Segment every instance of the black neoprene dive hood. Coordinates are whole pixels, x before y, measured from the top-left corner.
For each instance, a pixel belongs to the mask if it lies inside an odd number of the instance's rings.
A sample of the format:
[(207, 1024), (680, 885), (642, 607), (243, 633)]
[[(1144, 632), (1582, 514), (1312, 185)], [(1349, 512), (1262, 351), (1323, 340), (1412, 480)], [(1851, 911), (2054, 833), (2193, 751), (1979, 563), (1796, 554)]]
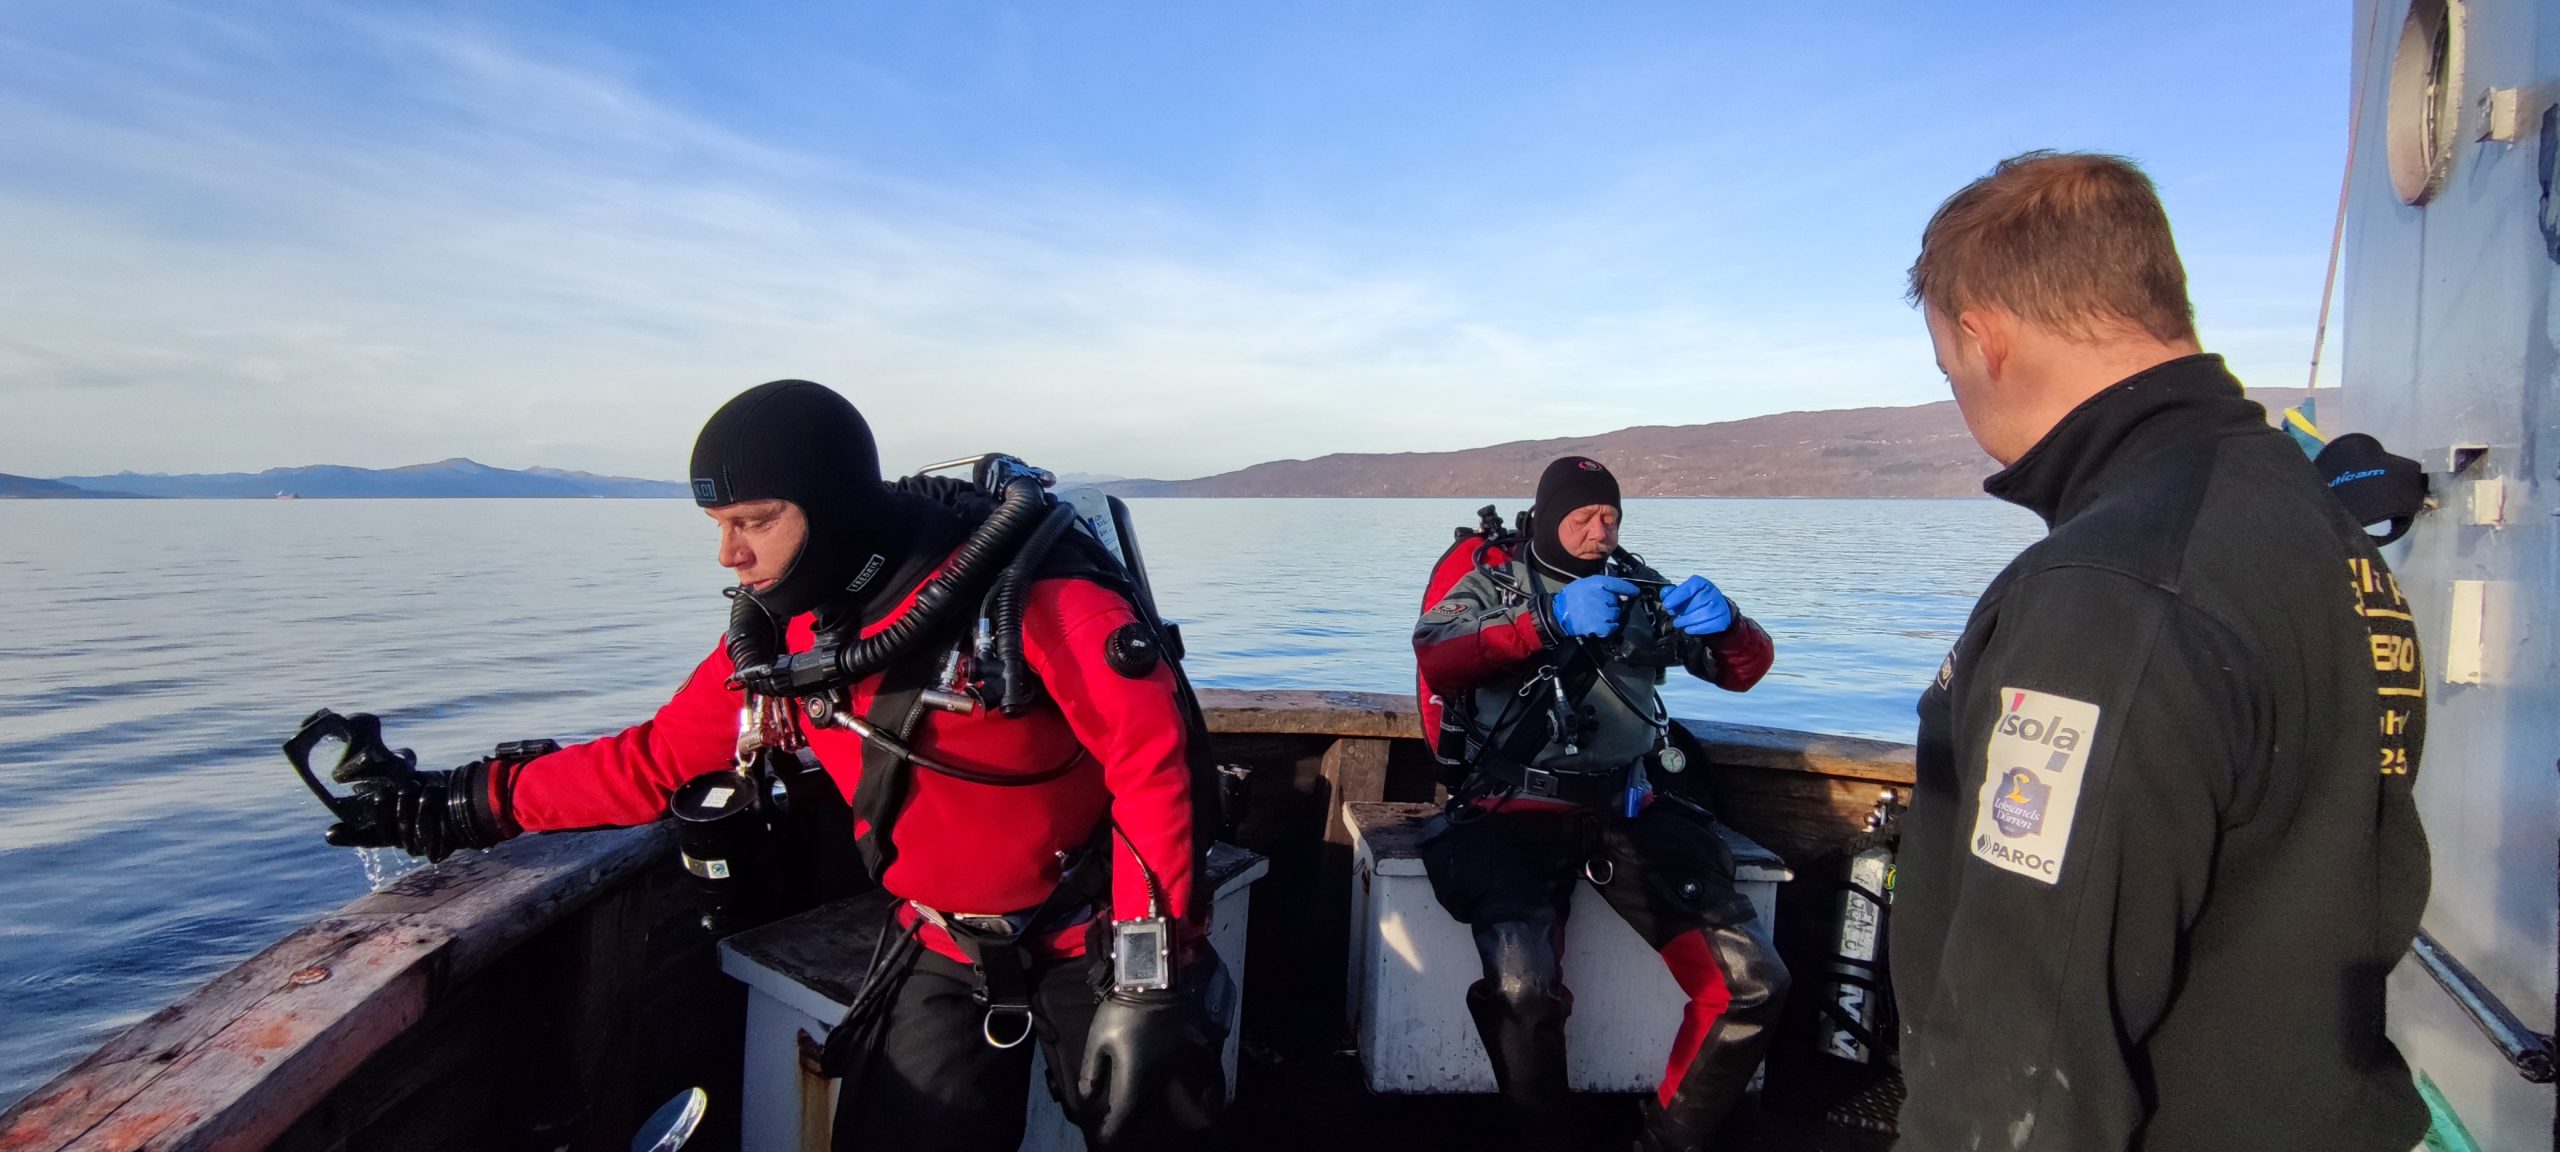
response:
[(1599, 573), (1606, 558), (1586, 560), (1576, 557), (1561, 546), (1556, 527), (1576, 509), (1596, 504), (1621, 507), (1620, 489), (1614, 475), (1597, 461), (1581, 456), (1565, 456), (1550, 463), (1541, 476), (1531, 514), (1531, 549), (1534, 559), (1545, 568), (1572, 579)]
[(751, 595), (778, 621), (789, 620), (885, 574), (898, 563), (903, 544), (894, 502), (883, 482), (874, 440), (866, 421), (848, 400), (826, 387), (804, 380), (777, 380), (748, 389), (719, 408), (706, 423), (694, 446), (689, 474), (695, 503), (708, 509), (759, 499), (783, 499), (800, 506), (807, 520), (807, 539), (780, 579), (771, 588)]

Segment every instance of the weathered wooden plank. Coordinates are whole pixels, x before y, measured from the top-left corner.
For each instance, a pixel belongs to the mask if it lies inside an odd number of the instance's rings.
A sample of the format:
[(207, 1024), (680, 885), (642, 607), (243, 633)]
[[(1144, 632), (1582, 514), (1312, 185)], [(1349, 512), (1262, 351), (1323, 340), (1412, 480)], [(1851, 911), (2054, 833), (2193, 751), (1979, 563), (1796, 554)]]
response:
[(1351, 840), (1345, 813), (1346, 804), (1373, 803), (1384, 798), (1391, 743), (1387, 739), (1343, 738), (1335, 741), (1321, 759), (1320, 774), (1327, 784), (1328, 808), (1324, 837), (1328, 844), (1349, 845)]
[(1914, 746), (1877, 740), (1719, 722), (1685, 719), (1677, 721), (1702, 744), (1712, 764), (1860, 779), (1907, 786), (1915, 780)]
[(530, 942), (496, 971), (506, 975), (439, 990), (432, 1009), (419, 1022), (368, 1058), (268, 1146), (268, 1152), (346, 1152), (367, 1148), (506, 1147), (497, 1137), (514, 1118), (543, 1112), (527, 1089), (569, 1062), (556, 1048), (545, 1057), (543, 1038), (515, 1039), (511, 1029), (544, 1016), (541, 982), (519, 974), (544, 970), (527, 955), (544, 949)]
[(229, 1026), (177, 1058), (146, 1091), (64, 1146), (66, 1152), (248, 1152), (266, 1147), (358, 1063), (424, 1017), (435, 976), (430, 958), (450, 939), (440, 933), (371, 923), (328, 926), (347, 939), (349, 947), (326, 962), (295, 971)]
[[(1419, 738), (1419, 720), (1410, 696), (1390, 693), (1209, 689), (1200, 694), (1213, 734), (1315, 734), (1403, 740)], [(1908, 744), (1740, 724), (1688, 719), (1679, 721), (1700, 742), (1712, 763), (1909, 785), (1913, 778), (1913, 748)]]
[(1419, 718), (1411, 696), (1381, 693), (1286, 690), (1263, 691), (1208, 689), (1200, 693), (1212, 733), (1316, 734), (1384, 738), (1419, 738)]
[(305, 930), (294, 933), (208, 983), (194, 993), (126, 1030), (75, 1066), (0, 1115), (0, 1152), (23, 1152), (56, 1148), (92, 1128), (167, 1072), (180, 1056), (207, 1041), (267, 997), (288, 973), (332, 960), (352, 944), (346, 936)]
[(1864, 833), (1864, 821), (1883, 792), (1893, 786), (1870, 781), (1787, 772), (1737, 769), (1713, 774), (1705, 780), (1712, 807), (1736, 829), (1780, 854), (1802, 873), (1819, 869), (1826, 858), (1835, 857)]
[[(627, 996), (646, 960), (631, 946), (638, 938), (634, 912), (622, 901), (604, 901), (576, 925), (579, 979), (561, 993), (572, 1002), (567, 1006), (572, 1034), (570, 1049), (579, 1055), (578, 1067), (568, 1073), (579, 1083), (581, 1098), (590, 1102), (607, 1101), (635, 1078), (637, 1051), (626, 1031)], [(610, 1147), (618, 1137), (627, 1141), (626, 1118), (613, 1109), (589, 1107), (580, 1116), (578, 1144), (584, 1147)]]
[(540, 928), (555, 922), (636, 871), (672, 859), (675, 850), (671, 829), (660, 824), (638, 828), (524, 837), (491, 852), (454, 858), (437, 867), (412, 873), (377, 893), (358, 899), (342, 909), (337, 918), (390, 917), (404, 924), (436, 927), (452, 935), (451, 976), (466, 980)]
[(666, 831), (651, 828), (531, 838), (414, 873), (298, 932), (133, 1028), (0, 1117), (0, 1152), (261, 1147), (429, 1008), (439, 987), (468, 979), (530, 936), (671, 849)]

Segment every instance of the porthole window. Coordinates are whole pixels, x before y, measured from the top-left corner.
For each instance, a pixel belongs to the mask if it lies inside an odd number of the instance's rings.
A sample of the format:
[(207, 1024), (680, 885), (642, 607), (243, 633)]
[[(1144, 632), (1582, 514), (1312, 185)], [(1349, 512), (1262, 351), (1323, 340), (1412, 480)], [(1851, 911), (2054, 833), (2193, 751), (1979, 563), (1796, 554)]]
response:
[(2425, 203), (2437, 190), (2450, 166), (2460, 115), (2462, 33), (2460, 0), (2412, 0), (2393, 58), (2389, 92), (2386, 146), (2389, 169), (2395, 193), (2412, 205)]

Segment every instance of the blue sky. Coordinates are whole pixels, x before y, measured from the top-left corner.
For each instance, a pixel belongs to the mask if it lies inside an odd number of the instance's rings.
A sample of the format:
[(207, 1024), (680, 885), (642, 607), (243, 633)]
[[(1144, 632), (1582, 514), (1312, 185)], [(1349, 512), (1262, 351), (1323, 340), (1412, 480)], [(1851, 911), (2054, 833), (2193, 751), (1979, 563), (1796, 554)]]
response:
[(407, 464), (454, 455), (671, 478), (710, 409), (754, 381), (799, 375), (839, 386), (872, 416), (891, 467), (999, 448), (1066, 470), (1180, 477), (1322, 452), (1427, 450), (1799, 409), (1930, 402), (1945, 395), (1900, 279), (1934, 204), (2004, 155), (2039, 146), (2126, 152), (2160, 181), (2188, 263), (2205, 340), (2253, 383), (2297, 386), (2309, 352), (2344, 146), (2350, 9), (2333, 3), (1341, 4), (182, 4), (17, 0), (0, 23), (0, 473), (241, 470), (302, 463)]

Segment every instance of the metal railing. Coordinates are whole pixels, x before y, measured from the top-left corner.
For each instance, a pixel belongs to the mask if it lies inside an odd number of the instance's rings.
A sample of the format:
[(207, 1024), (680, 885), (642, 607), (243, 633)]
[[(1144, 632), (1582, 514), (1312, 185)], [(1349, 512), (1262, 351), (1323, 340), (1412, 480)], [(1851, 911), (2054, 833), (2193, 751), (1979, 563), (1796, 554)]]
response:
[(2435, 939), (2422, 930), (2411, 943), (2412, 954), (2527, 1082), (2550, 1083), (2555, 1079), (2554, 1037), (2532, 1030), (2507, 1007)]

